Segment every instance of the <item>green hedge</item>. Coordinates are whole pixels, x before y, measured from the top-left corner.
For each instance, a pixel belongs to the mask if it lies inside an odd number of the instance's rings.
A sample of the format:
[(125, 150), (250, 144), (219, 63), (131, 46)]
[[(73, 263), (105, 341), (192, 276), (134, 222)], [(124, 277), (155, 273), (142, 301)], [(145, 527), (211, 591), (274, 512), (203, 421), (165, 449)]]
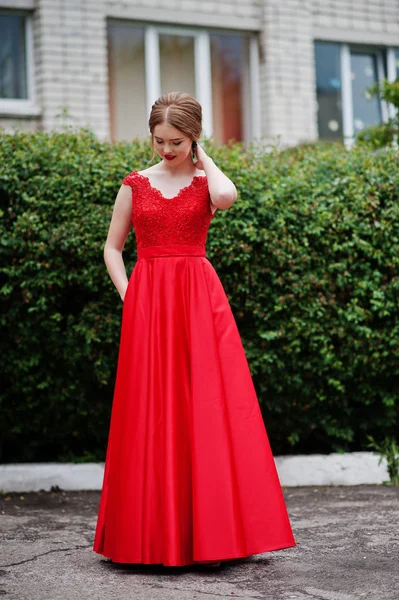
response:
[[(240, 198), (229, 211), (218, 211), (208, 235), (208, 255), (219, 275), (229, 297), (241, 333), (274, 453), (290, 453), (366, 449), (368, 433), (378, 438), (396, 434), (398, 423), (399, 357), (399, 193), (398, 156), (393, 149), (374, 154), (360, 147), (349, 152), (341, 147), (309, 147), (280, 152), (262, 152), (260, 148), (237, 145), (214, 147), (207, 141), (206, 148), (215, 161), (235, 181)], [(20, 133), (0, 136), (1, 282), (1, 457), (3, 461), (104, 459), (116, 367), (122, 305), (106, 271), (102, 254), (115, 196), (126, 173), (146, 167), (151, 153), (147, 143), (111, 144), (99, 141), (84, 129), (78, 133)], [(136, 259), (134, 236), (130, 234), (124, 255), (129, 275)]]

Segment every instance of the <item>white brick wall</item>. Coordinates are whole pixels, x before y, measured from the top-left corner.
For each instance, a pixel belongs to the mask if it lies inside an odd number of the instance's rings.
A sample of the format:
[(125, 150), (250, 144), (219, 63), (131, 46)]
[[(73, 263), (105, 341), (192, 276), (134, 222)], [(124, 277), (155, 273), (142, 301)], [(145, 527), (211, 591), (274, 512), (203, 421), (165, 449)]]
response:
[(132, 0), (36, 0), (34, 13), (35, 76), (37, 101), (42, 110), (42, 119), (25, 121), (2, 117), (0, 124), (6, 127), (20, 123), (27, 129), (34, 127), (50, 130), (62, 124), (56, 116), (64, 106), (68, 108), (72, 124), (91, 126), (101, 138), (109, 137), (109, 122), (106, 17), (111, 17), (212, 27), (258, 31), (261, 45), (260, 80), (261, 108), (261, 134), (267, 141), (279, 137), (282, 143), (292, 144), (313, 139), (317, 137), (314, 56), (313, 45), (314, 39), (383, 45), (399, 45), (399, 0), (270, 0)]
[(269, 141), (277, 141), (278, 137), (282, 143), (296, 143), (303, 140), (311, 140), (316, 138), (316, 126), (314, 90), (314, 78), (312, 26), (312, 17), (309, 7), (311, 2), (292, 0), (288, 0), (284, 3), (280, 3), (275, 0), (266, 0), (264, 6), (262, 41), (264, 59), (261, 65), (261, 83), (262, 127), (263, 134)]
[[(35, 35), (39, 48), (36, 64), (37, 80), (37, 92), (40, 104), (43, 108), (42, 125), (43, 130), (51, 130), (65, 124), (91, 126), (102, 139), (109, 136), (108, 88), (107, 65), (106, 30), (104, 3), (98, 0), (85, 0), (81, 2), (68, 0), (39, 0), (35, 18)], [(64, 106), (71, 117), (67, 120), (56, 118)]]

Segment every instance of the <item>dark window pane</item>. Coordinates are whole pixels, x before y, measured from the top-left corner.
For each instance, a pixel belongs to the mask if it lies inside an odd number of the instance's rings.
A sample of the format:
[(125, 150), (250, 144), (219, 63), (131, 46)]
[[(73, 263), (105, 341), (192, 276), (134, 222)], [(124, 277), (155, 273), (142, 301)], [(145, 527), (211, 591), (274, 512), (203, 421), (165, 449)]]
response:
[(26, 47), (25, 46), (25, 17), (21, 16), (13, 15), (0, 14), (0, 98), (7, 99), (27, 99)]
[(352, 91), (354, 130), (355, 134), (367, 127), (380, 123), (382, 119), (380, 99), (376, 96), (371, 96), (367, 90), (378, 81), (377, 66), (377, 55), (370, 53), (351, 52), (351, 69)]
[(335, 43), (319, 42), (315, 42), (316, 84), (317, 92), (318, 114), (318, 131), (320, 139), (332, 140), (342, 138), (342, 117), (341, 94), (341, 74), (340, 45)]

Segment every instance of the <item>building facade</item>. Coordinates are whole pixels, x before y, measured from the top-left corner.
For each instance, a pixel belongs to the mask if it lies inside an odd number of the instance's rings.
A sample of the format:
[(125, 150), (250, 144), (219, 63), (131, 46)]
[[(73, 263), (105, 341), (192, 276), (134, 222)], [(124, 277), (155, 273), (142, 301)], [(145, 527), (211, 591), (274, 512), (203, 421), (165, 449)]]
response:
[(127, 140), (148, 135), (147, 123), (151, 105), (160, 94), (168, 91), (181, 90), (194, 94), (203, 106), (204, 132), (220, 143), (233, 139), (246, 142), (257, 138), (289, 145), (321, 139), (351, 139), (366, 126), (386, 120), (392, 109), (368, 92), (369, 86), (383, 79), (395, 80), (399, 75), (399, 0), (37, 0), (36, 0), (0, 0), (0, 126), (9, 132), (17, 128), (49, 131), (67, 124), (90, 127), (101, 139)]

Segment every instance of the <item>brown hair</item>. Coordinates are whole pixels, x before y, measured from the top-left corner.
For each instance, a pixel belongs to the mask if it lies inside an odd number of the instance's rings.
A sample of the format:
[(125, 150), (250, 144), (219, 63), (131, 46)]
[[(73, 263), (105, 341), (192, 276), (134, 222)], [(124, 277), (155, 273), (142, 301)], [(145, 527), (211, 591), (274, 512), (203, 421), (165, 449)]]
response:
[(202, 129), (202, 108), (198, 101), (190, 94), (182, 92), (172, 92), (166, 93), (156, 100), (152, 107), (149, 122), (149, 127), (151, 135), (152, 160), (154, 157), (154, 130), (156, 125), (166, 123), (171, 125), (196, 142), (201, 135)]

